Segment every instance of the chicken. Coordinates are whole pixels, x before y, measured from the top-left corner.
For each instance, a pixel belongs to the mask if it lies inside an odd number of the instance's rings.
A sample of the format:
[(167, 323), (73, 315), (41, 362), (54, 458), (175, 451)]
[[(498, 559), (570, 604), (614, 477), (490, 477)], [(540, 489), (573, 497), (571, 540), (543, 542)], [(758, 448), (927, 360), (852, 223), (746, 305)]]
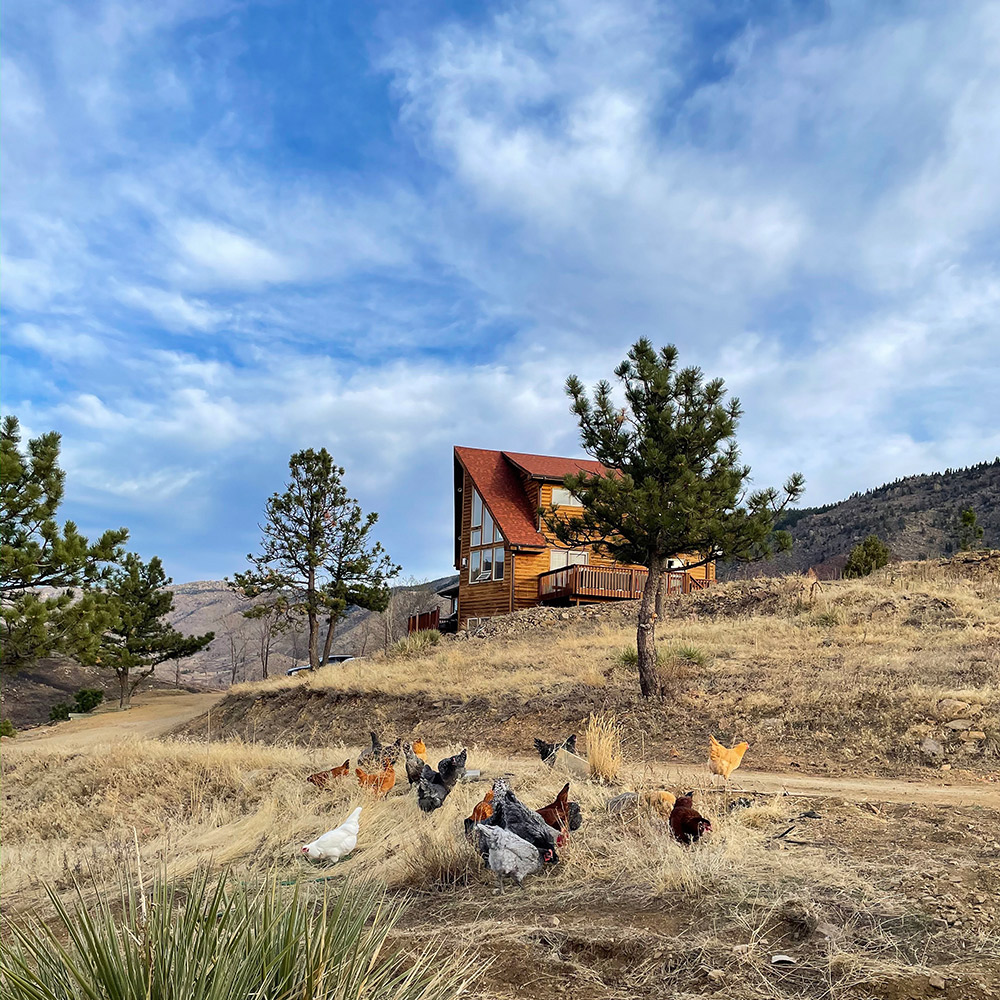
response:
[(749, 746), (746, 742), (739, 743), (728, 749), (716, 740), (715, 736), (710, 736), (711, 742), (709, 752), (709, 765), (711, 772), (715, 775), (720, 775), (727, 781), (732, 773), (740, 766), (744, 755)]
[(392, 764), (388, 763), (383, 771), (368, 773), (360, 768), (355, 768), (355, 773), (360, 786), (373, 793), (379, 798), (384, 797), (395, 785), (395, 771)]
[(535, 811), (529, 808), (517, 798), (506, 779), (501, 777), (494, 780), (493, 815), (487, 823), (506, 829), (532, 844), (540, 851), (552, 850), (552, 863), (559, 861), (555, 852), (557, 832)]
[(476, 824), (482, 822), (491, 818), (493, 813), (492, 803), (494, 794), (491, 787), (486, 793), (483, 799), (476, 804), (470, 817), (464, 819), (464, 827), (466, 838), (472, 841), (473, 830)]
[(670, 814), (669, 822), (672, 834), (679, 842), (689, 845), (699, 840), (706, 832), (710, 832), (712, 828), (711, 821), (699, 813), (693, 806), (693, 792), (689, 792), (684, 795), (678, 797)]
[(640, 792), (624, 792), (610, 799), (607, 804), (608, 813), (625, 821), (636, 817), (641, 809), (654, 812), (667, 821), (675, 802), (675, 795), (665, 790), (647, 790)]
[(568, 800), (570, 784), (567, 782), (557, 796), (555, 801), (547, 806), (539, 808), (537, 812), (549, 826), (559, 831), (557, 838), (557, 846), (563, 846), (568, 838), (568, 832), (578, 830), (582, 824), (582, 815), (579, 804)]
[(345, 776), (350, 772), (349, 759), (342, 765), (310, 775), (306, 780), (311, 783), (322, 789), (329, 788), (333, 781), (337, 778)]
[(424, 765), (417, 783), (418, 807), (425, 812), (431, 812), (441, 807), (448, 795), (464, 772), (467, 759), (467, 750), (463, 749), (461, 753), (439, 761), (437, 773), (428, 765)]
[(425, 762), (416, 751), (416, 744), (412, 743), (404, 743), (402, 747), (406, 773), (408, 781), (411, 786), (419, 781), (425, 766)]
[(576, 734), (572, 734), (560, 743), (550, 743), (537, 738), (534, 739), (534, 743), (541, 760), (551, 766), (555, 764), (556, 753), (559, 749), (563, 749), (572, 754), (576, 754)]
[(476, 823), (473, 833), (488, 867), (497, 874), (499, 890), (503, 892), (503, 880), (505, 876), (513, 877), (519, 886), (523, 886), (523, 882), (526, 877), (541, 870), (544, 865), (555, 862), (555, 852), (551, 849), (541, 849), (505, 828)]
[(426, 746), (423, 740), (417, 739), (412, 742), (412, 750), (415, 755), (426, 763)]
[(397, 764), (402, 748), (402, 739), (397, 739), (393, 744), (383, 745), (376, 733), (370, 731), (371, 749), (362, 752), (359, 756), (357, 763), (358, 767), (369, 772), (380, 771), (384, 769), (387, 763)]
[(359, 824), (362, 807), (358, 806), (341, 826), (329, 831), (301, 848), (301, 853), (311, 860), (319, 860), (335, 862), (349, 854), (356, 848), (359, 831)]

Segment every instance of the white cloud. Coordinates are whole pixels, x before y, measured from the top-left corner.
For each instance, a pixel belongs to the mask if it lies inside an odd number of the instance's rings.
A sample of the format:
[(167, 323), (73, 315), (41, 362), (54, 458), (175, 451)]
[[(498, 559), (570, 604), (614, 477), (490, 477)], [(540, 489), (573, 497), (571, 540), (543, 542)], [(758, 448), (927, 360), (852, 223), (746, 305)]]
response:
[(106, 354), (106, 346), (100, 338), (88, 334), (75, 332), (61, 328), (47, 330), (35, 324), (24, 323), (14, 326), (6, 336), (16, 344), (28, 347), (40, 354), (58, 361), (93, 360)]

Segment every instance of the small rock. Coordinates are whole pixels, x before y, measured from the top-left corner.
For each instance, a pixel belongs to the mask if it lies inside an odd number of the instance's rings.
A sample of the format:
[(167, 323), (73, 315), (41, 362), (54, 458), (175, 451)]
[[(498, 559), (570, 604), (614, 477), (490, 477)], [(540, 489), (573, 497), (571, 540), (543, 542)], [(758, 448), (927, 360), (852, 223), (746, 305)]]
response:
[(952, 769), (952, 766), (949, 764), (943, 764), (940, 769), (943, 771), (948, 771)]
[(975, 741), (984, 740), (986, 736), (985, 732), (981, 731), (972, 730), (962, 734), (960, 738), (969, 741)]
[(732, 947), (733, 954), (740, 955), (744, 955), (749, 953), (751, 946), (748, 944), (739, 944)]
[(944, 755), (944, 749), (940, 743), (929, 737), (925, 738), (920, 748), (922, 753), (930, 757), (940, 757)]
[(972, 722), (970, 718), (961, 718), (959, 719), (955, 719), (946, 723), (945, 728), (956, 730), (966, 730), (971, 728)]
[(768, 717), (760, 719), (760, 727), (778, 731), (784, 730), (785, 726), (783, 718), (779, 717)]
[(554, 915), (549, 918), (548, 924), (553, 927), (557, 927), (560, 925), (560, 921), (558, 917)]
[(725, 971), (721, 969), (712, 969), (707, 974), (708, 978), (713, 981), (720, 981), (726, 977)]
[(945, 698), (938, 701), (936, 708), (938, 717), (942, 719), (951, 719), (968, 712), (970, 706), (968, 702), (950, 698)]
[(946, 984), (944, 979), (938, 975), (934, 974), (928, 977), (928, 985), (932, 988), (941, 990), (945, 989)]

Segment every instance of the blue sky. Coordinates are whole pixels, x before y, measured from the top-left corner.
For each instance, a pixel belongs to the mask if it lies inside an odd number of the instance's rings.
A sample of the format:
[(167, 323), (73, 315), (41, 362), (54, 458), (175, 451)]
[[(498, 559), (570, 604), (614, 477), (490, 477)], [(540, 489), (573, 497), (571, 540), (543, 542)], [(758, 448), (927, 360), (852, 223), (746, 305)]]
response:
[(608, 375), (638, 335), (679, 345), (682, 360), (722, 376), (747, 409), (739, 439), (760, 486), (802, 470), (813, 505), (910, 473), (968, 464), (1000, 454), (996, 396), (1000, 350), (1000, 9), (993, 3), (538, 2), (509, 4), (252, 2), (6, 2), (1, 19), (3, 411), (17, 413), (27, 432), (61, 431), (68, 479), (65, 513), (88, 531), (125, 524), (143, 556), (160, 555), (177, 582), (231, 574), (256, 545), (263, 500), (282, 484), (292, 450), (325, 445), (347, 469), (347, 486), (381, 517), (381, 538), (408, 575), (434, 576), (449, 572), (452, 444), (575, 455), (578, 435), (560, 386), (571, 371), (591, 382)]

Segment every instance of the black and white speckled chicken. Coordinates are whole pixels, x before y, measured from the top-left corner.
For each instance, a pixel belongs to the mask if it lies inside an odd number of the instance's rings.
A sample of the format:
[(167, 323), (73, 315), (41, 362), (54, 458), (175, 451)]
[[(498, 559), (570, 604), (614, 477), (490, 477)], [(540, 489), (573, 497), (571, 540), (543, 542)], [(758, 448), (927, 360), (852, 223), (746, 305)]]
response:
[(545, 864), (554, 863), (556, 859), (554, 849), (541, 850), (533, 844), (505, 828), (477, 823), (473, 830), (473, 838), (482, 853), (487, 866), (496, 873), (500, 891), (503, 892), (503, 880), (505, 876), (513, 877), (520, 887), (526, 877), (541, 870)]
[(463, 749), (459, 754), (443, 759), (438, 764), (438, 771), (434, 771), (429, 765), (424, 765), (417, 783), (417, 796), (419, 808), (425, 812), (431, 812), (441, 807), (448, 795), (464, 772), (467, 759), (467, 750)]
[(538, 738), (534, 738), (534, 743), (541, 760), (550, 766), (554, 766), (557, 751), (563, 749), (572, 754), (576, 754), (576, 734), (572, 734), (560, 743), (553, 743), (547, 742)]
[(551, 863), (559, 862), (556, 850), (557, 831), (547, 824), (543, 817), (520, 801), (511, 789), (506, 779), (501, 777), (494, 780), (493, 814), (488, 824), (506, 829), (532, 844), (541, 852), (552, 851)]

